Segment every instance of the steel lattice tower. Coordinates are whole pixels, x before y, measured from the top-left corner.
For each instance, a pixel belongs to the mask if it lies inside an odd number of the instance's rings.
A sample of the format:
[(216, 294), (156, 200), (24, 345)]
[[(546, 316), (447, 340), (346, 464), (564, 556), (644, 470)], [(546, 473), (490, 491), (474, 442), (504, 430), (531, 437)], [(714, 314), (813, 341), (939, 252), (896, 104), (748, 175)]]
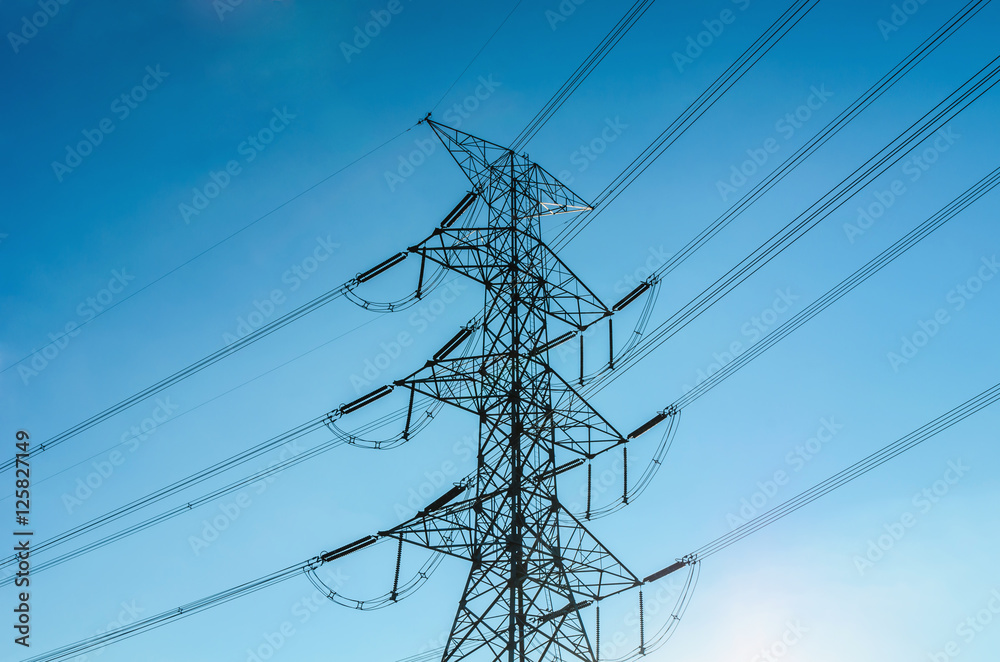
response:
[[(485, 287), (481, 352), (454, 358), (449, 356), (473, 331), (465, 328), (421, 369), (393, 385), (411, 390), (411, 409), (414, 394), (425, 395), (479, 416), (478, 466), (473, 484), (458, 486), (404, 524), (378, 534), (471, 561), (471, 568), (442, 660), (477, 659), (523, 661), (575, 659), (593, 661), (597, 658), (579, 611), (602, 598), (643, 584), (558, 501), (555, 476), (627, 440), (548, 364), (549, 348), (613, 314), (541, 240), (541, 222), (549, 215), (587, 210), (589, 206), (541, 167), (508, 149), (436, 123), (426, 120), (470, 180), (473, 190), (429, 238), (408, 250), (421, 256), (421, 277), (428, 260), (479, 282)], [(485, 204), (486, 223), (463, 226), (454, 223), (475, 197)], [(474, 496), (453, 501), (471, 487)]]

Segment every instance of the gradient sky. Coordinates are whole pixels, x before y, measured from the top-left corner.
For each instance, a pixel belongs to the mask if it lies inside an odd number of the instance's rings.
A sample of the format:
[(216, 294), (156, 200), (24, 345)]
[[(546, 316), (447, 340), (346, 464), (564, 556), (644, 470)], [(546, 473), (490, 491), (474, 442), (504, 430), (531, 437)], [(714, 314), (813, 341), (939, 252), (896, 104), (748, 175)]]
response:
[[(38, 2), (5, 2), (0, 13), (5, 38), (2, 60), (6, 211), (0, 223), (0, 379), (3, 456), (13, 454), (15, 430), (27, 429), (36, 444), (221, 347), (276, 289), (273, 319), (423, 238), (463, 196), (468, 183), (425, 126), (412, 127), (425, 113), (494, 142), (508, 144), (620, 17), (624, 5), (603, 0), (525, 0), (454, 87), (452, 83), (514, 4), (401, 0), (390, 20), (364, 48), (344, 49), (387, 2), (228, 1), (182, 0), (114, 5), (67, 2), (42, 28), (25, 30), (22, 18), (40, 11)], [(731, 529), (732, 516), (781, 470), (789, 479), (765, 503), (772, 507), (996, 383), (1000, 277), (986, 282), (959, 310), (953, 293), (1000, 253), (995, 191), (685, 411), (674, 447), (649, 490), (625, 511), (593, 524), (596, 535), (641, 577)], [(774, 658), (820, 662), (856, 658), (895, 662), (957, 658), (965, 662), (993, 660), (1000, 649), (998, 423), (995, 406), (703, 563), (697, 590), (673, 640), (649, 660), (752, 662), (784, 637), (796, 642)], [(40, 541), (357, 397), (361, 378), (380, 386), (415, 370), (482, 306), (482, 291), (457, 279), (408, 312), (376, 316), (340, 300), (33, 460), (32, 520)], [(31, 655), (92, 635), (131, 609), (147, 616), (246, 581), (394, 524), (412, 495), (429, 482), (452, 482), (473, 468), (467, 449), (476, 421), (450, 412), (398, 451), (338, 449), (281, 474), (204, 550), (190, 544), (232, 496), (33, 578)], [(717, 184), (770, 138), (779, 146), (762, 171), (781, 162), (950, 17), (961, 3), (927, 0), (889, 32), (893, 1), (825, 0), (565, 250), (562, 257), (607, 304), (729, 207)], [(948, 125), (953, 138), (926, 172), (900, 163), (593, 400), (619, 429), (632, 429), (675, 398), (734, 343), (753, 344), (755, 319), (786, 320), (997, 166), (999, 90), (990, 91)], [(657, 2), (527, 147), (530, 157), (590, 200), (785, 9), (787, 2), (713, 0), (695, 3)], [(368, 614), (321, 601), (304, 617), (314, 589), (304, 577), (114, 646), (86, 659), (245, 661), (288, 623), (291, 633), (269, 660), (395, 660), (443, 642), (468, 568), (448, 560), (420, 593), (389, 609)], [(821, 150), (664, 282), (652, 321), (663, 320), (996, 56), (1000, 9), (994, 2)], [(338, 563), (344, 594), (363, 597), (387, 591), (395, 550), (385, 545)], [(904, 365), (887, 358), (942, 308), (949, 321)], [(678, 68), (676, 55), (726, 9), (734, 19), (698, 57)], [(845, 229), (897, 179), (906, 190), (862, 235)], [(406, 263), (371, 287), (374, 298), (403, 296), (414, 285), (414, 265)], [(869, 567), (857, 567), (870, 545), (909, 512), (916, 522)], [(116, 447), (125, 460), (78, 504), (68, 500)], [(944, 478), (952, 462), (970, 468), (929, 508), (914, 496)], [(830, 94), (795, 131), (779, 123), (816, 89)], [(376, 376), (364, 371), (402, 331), (413, 341)], [(837, 431), (806, 463), (788, 458), (827, 424)], [(605, 642), (636, 603), (628, 595), (607, 609)], [(69, 325), (85, 323), (65, 342), (12, 367)], [(581, 151), (611, 125), (615, 139), (593, 160)], [(280, 209), (153, 285), (156, 280), (281, 204)], [(139, 443), (123, 443), (131, 428), (171, 414)], [(175, 506), (247, 471), (238, 471), (165, 502)], [(28, 657), (4, 624), (3, 660)], [(298, 197), (300, 193), (410, 127), (382, 149)], [(214, 179), (225, 184), (205, 206), (197, 198)], [(98, 145), (77, 160), (71, 151), (88, 136)], [(580, 490), (571, 475), (559, 487), (567, 502)], [(0, 593), (8, 620), (15, 596), (9, 586)], [(403, 405), (397, 394), (370, 416)], [(12, 521), (13, 499), (6, 497), (1, 520)], [(403, 558), (411, 569), (423, 559), (415, 549)], [(302, 441), (304, 448), (329, 438), (318, 433)], [(97, 318), (96, 309), (134, 296)], [(267, 145), (253, 137), (276, 129)]]

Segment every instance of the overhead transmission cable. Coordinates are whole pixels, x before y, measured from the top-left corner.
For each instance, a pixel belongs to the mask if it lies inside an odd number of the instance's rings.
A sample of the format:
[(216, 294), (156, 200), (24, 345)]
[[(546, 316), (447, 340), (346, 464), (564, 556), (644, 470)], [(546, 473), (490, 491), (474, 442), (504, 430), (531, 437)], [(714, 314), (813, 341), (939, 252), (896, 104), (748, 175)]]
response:
[[(320, 417), (271, 439), (242, 454), (228, 458), (208, 468), (179, 480), (95, 518), (34, 544), (33, 555), (41, 554), (166, 499), (263, 454), (323, 428), (327, 417)], [(250, 486), (334, 448), (350, 444), (347, 438), (335, 437), (262, 469), (256, 471), (198, 497), (192, 498), (165, 511), (49, 560), (34, 562), (32, 573), (39, 573), (174, 518), (224, 496)], [(369, 432), (406, 418), (406, 407), (364, 426), (358, 433)], [(18, 564), (18, 559), (15, 555), (0, 561), (0, 568)], [(13, 575), (0, 580), (0, 586), (8, 585), (14, 581)], [(422, 417), (419, 423), (422, 428), (429, 421), (430, 417)], [(412, 436), (421, 430), (415, 425)]]
[[(758, 342), (663, 409), (677, 413), (669, 418), (669, 425), (639, 481), (628, 487), (626, 500), (630, 503), (639, 496), (662, 466), (664, 458), (669, 449), (681, 411), (690, 405), (820, 313), (880, 271), (962, 212), (969, 206), (1000, 185), (1000, 169), (999, 167), (947, 204), (940, 210), (784, 323), (768, 333)], [(622, 499), (610, 504), (589, 509), (589, 519), (596, 519), (620, 510), (627, 502)]]
[[(128, 300), (134, 297), (188, 265), (298, 199), (309, 193), (336, 176), (390, 144), (417, 126), (419, 122), (411, 125), (367, 151), (333, 172), (325, 176), (285, 201), (181, 263), (139, 288), (102, 309), (93, 316), (77, 325), (78, 329), (82, 327)], [(436, 105), (440, 103), (477, 59), (508, 20), (523, 0), (518, 0), (514, 6), (442, 96)], [(34, 349), (14, 362), (0, 369), (0, 374), (28, 359), (36, 353), (62, 339), (63, 334)]]
[[(810, 489), (757, 517), (727, 534), (704, 545), (685, 557), (692, 563), (710, 556), (859, 477), (1000, 400), (1000, 384), (996, 384), (967, 401)], [(81, 640), (28, 659), (22, 662), (58, 662), (160, 627), (172, 621), (205, 611), (235, 599), (287, 580), (299, 574), (316, 568), (336, 556), (325, 553), (232, 588), (98, 635)], [(369, 538), (356, 550), (375, 542)], [(655, 573), (643, 581), (652, 581), (659, 573)]]
[(692, 552), (691, 556), (702, 559), (712, 555), (769, 525), (863, 475), (996, 402), (1000, 397), (1000, 384), (997, 384), (919, 428), (792, 498), (758, 516)]
[(655, 0), (636, 0), (605, 37), (592, 51), (549, 100), (529, 122), (527, 126), (516, 136), (511, 146), (512, 151), (520, 151), (544, 126), (617, 44), (631, 29)]
[(576, 214), (573, 219), (558, 232), (552, 244), (556, 250), (565, 246), (598, 214), (612, 202), (669, 147), (728, 92), (736, 83), (815, 7), (819, 0), (796, 0), (776, 20), (693, 101), (624, 169), (605, 188), (592, 203), (593, 210)]
[[(332, 173), (324, 177), (287, 200), (206, 248), (142, 286), (101, 309), (86, 320), (82, 321), (75, 329), (79, 329), (172, 275), (276, 212), (315, 189), (327, 181), (393, 142), (418, 125), (415, 123)], [(1, 369), (0, 374), (27, 360), (36, 353), (61, 340), (65, 334), (56, 336), (46, 343), (32, 350), (14, 362)]]
[[(754, 353), (753, 356), (755, 356), (766, 349), (766, 346), (761, 346), (758, 352)], [(748, 360), (749, 360), (750, 356), (749, 354), (747, 357), (744, 357)], [(718, 382), (714, 382), (712, 383), (716, 383)], [(733, 366), (734, 368), (736, 367), (734, 366)]]
[[(971, 0), (928, 38), (899, 62), (878, 81), (862, 94), (766, 177), (740, 198), (725, 212), (667, 260), (653, 275), (659, 280), (666, 276), (763, 196), (897, 83), (981, 10), (991, 0)], [(582, 226), (574, 231), (574, 237), (604, 209), (607, 205), (593, 212)]]
[(619, 361), (614, 372), (608, 372), (600, 382), (584, 389), (588, 394), (602, 389), (619, 377), (631, 366), (639, 361), (782, 252), (898, 161), (915, 146), (941, 128), (1000, 81), (1000, 57), (993, 60), (970, 78), (954, 92), (938, 104), (809, 207), (773, 235), (739, 263), (719, 278), (669, 318), (657, 326), (652, 334), (646, 337), (635, 352)]
[[(644, 484), (649, 482), (647, 481), (640, 481), (637, 485), (637, 489), (641, 489), (644, 488)], [(668, 444), (667, 446), (666, 444), (665, 448), (669, 448)], [(131, 512), (131, 511), (132, 510), (128, 511)]]
[[(263, 337), (335, 299), (344, 296), (351, 288), (352, 280), (330, 291), (299, 308), (277, 319), (226, 347), (160, 381), (47, 440), (35, 448), (31, 454), (37, 454), (62, 443), (147, 398), (180, 381)], [(15, 462), (11, 459), (0, 465), (0, 473), (9, 470)], [(558, 107), (548, 103), (543, 111), (550, 116)], [(591, 71), (601, 60), (590, 59), (588, 67)], [(612, 29), (612, 34), (620, 28), (616, 27)], [(617, 44), (617, 40), (611, 44), (610, 48)], [(574, 92), (579, 83), (572, 88)]]
[(517, 0), (505, 17), (479, 49), (435, 104), (432, 109), (432, 112), (437, 109), (451, 91), (472, 65), (492, 41), (493, 39), (508, 21), (520, 5), (522, 4), (523, 0)]
[[(443, 404), (424, 397), (350, 432), (341, 431), (335, 424), (338, 410), (312, 420), (228, 458), (50, 538), (35, 544), (32, 551), (36, 555), (86, 534), (181, 492), (297, 439), (325, 427), (335, 434), (334, 438), (199, 496), (52, 559), (34, 564), (32, 570), (37, 573), (66, 562), (186, 513), (198, 507), (261, 481), (339, 446), (350, 445), (373, 449), (393, 448), (415, 437), (428, 426)], [(363, 436), (403, 420), (407, 422), (402, 433), (389, 440), (370, 440)], [(469, 334), (460, 353), (467, 356), (474, 349), (478, 335)], [(16, 564), (18, 559), (16, 554), (0, 562), (0, 568)], [(14, 578), (10, 576), (0, 580), (0, 586), (10, 584)], [(417, 410), (425, 410), (416, 417), (411, 416)]]

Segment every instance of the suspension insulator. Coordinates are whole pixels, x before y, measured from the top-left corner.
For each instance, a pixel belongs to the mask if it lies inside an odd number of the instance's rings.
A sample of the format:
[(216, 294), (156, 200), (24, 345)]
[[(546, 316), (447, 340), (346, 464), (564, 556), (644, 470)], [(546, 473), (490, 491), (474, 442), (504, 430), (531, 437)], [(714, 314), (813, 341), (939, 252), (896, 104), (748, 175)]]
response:
[(394, 385), (385, 385), (374, 391), (351, 402), (341, 406), (340, 410), (342, 414), (348, 414), (369, 404), (387, 395), (393, 391)]
[(398, 589), (401, 563), (401, 559), (403, 544), (403, 539), (400, 537), (398, 547), (393, 586), (390, 597), (393, 602), (396, 602), (398, 597)]
[(467, 339), (472, 335), (473, 331), (467, 328), (464, 328), (438, 351), (433, 356), (433, 361), (440, 361), (452, 352), (458, 347)]
[(623, 455), (623, 504), (628, 505), (628, 456), (627, 445), (622, 445)]
[(357, 283), (363, 283), (386, 271), (407, 258), (408, 252), (401, 252), (386, 260), (372, 268), (356, 276)]
[(595, 622), (596, 620), (595, 629), (595, 637), (596, 641), (595, 646), (595, 662), (599, 662), (600, 656), (600, 606), (598, 605), (595, 610), (596, 611)]
[(592, 486), (592, 465), (588, 463), (587, 482), (587, 504), (585, 518), (586, 520), (590, 520), (591, 510)]
[(645, 647), (644, 624), (644, 608), (643, 593), (641, 589), (639, 591), (639, 616), (640, 638), (640, 655), (646, 655)]
[(441, 228), (448, 228), (456, 222), (472, 203), (478, 195), (474, 192), (469, 192), (460, 202), (445, 218), (440, 225)]
[(427, 258), (426, 256), (426, 252), (421, 252), (421, 258), (420, 267), (416, 292), (416, 296), (418, 299), (422, 298), (422, 293), (425, 269), (426, 262)]
[(614, 370), (614, 352), (613, 329), (613, 320), (609, 318), (608, 320), (609, 342), (609, 369)]
[(612, 306), (612, 311), (617, 312), (621, 310), (631, 303), (649, 289), (652, 285), (648, 282), (644, 281), (619, 301)]

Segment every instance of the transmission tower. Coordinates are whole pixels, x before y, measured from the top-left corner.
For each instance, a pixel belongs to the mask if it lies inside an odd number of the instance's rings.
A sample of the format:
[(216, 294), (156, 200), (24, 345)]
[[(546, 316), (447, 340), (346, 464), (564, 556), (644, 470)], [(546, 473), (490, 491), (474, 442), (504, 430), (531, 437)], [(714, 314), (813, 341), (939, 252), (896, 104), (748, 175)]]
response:
[[(427, 396), (479, 417), (478, 465), (473, 478), (455, 487), (407, 522), (330, 554), (326, 559), (355, 551), (381, 537), (413, 544), (471, 562), (471, 567), (442, 658), (443, 662), (469, 658), (512, 662), (572, 659), (595, 661), (598, 656), (579, 611), (607, 597), (645, 583), (618, 560), (557, 497), (556, 476), (579, 466), (610, 449), (620, 447), (674, 413), (663, 412), (628, 436), (622, 434), (588, 403), (576, 388), (549, 365), (548, 351), (608, 317), (642, 293), (646, 283), (610, 309), (591, 292), (541, 239), (541, 224), (547, 216), (590, 210), (588, 204), (539, 166), (509, 149), (426, 119), (471, 183), (472, 189), (429, 238), (407, 250), (421, 257), (421, 283), (428, 261), (477, 281), (486, 289), (479, 329), (465, 327), (419, 370), (341, 408), (343, 414), (375, 401), (398, 387), (410, 390), (410, 415), (415, 395)], [(456, 223), (476, 198), (484, 204), (485, 222)], [(452, 356), (478, 330), (483, 343), (471, 354)], [(371, 270), (374, 276), (402, 259), (402, 254)]]

